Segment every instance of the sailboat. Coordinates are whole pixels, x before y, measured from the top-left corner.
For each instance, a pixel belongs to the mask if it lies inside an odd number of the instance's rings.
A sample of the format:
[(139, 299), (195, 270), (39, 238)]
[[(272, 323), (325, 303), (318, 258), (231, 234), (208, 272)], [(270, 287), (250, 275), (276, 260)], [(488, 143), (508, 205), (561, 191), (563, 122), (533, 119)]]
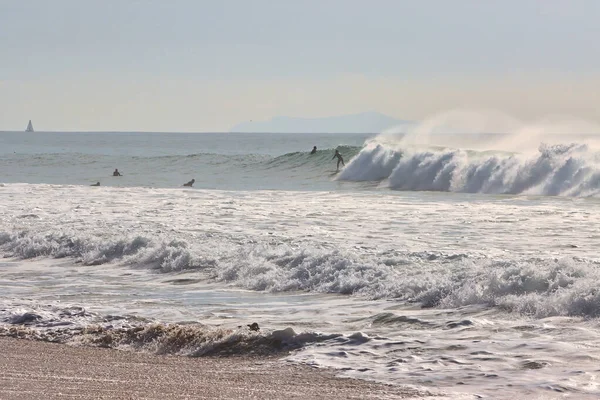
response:
[(31, 121), (30, 119), (26, 129), (26, 132), (34, 132), (34, 129)]

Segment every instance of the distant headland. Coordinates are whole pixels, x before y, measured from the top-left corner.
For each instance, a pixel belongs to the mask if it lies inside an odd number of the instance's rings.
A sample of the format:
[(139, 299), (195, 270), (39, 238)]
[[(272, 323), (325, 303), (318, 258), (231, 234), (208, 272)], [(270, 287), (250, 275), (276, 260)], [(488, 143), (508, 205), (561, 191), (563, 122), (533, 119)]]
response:
[(409, 124), (410, 121), (401, 120), (376, 112), (363, 112), (365, 113), (318, 118), (306, 118), (279, 116), (267, 121), (249, 121), (238, 124), (231, 128), (229, 132), (283, 133), (378, 133), (383, 131), (400, 125)]

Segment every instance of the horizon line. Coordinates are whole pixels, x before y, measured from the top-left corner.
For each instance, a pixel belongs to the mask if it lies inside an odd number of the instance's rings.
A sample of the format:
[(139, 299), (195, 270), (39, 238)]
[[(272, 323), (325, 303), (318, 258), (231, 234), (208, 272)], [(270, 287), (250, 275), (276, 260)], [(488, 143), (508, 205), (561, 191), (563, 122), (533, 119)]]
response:
[(175, 133), (204, 134), (281, 134), (379, 134), (383, 132), (358, 132), (344, 131), (302, 132), (284, 132), (270, 131), (272, 132), (264, 131), (249, 132), (239, 131), (127, 131), (105, 130), (92, 130), (88, 131), (78, 130), (36, 130), (33, 132), (28, 132), (24, 130), (0, 130), (0, 134), (5, 133), (21, 133), (25, 134), (46, 133), (125, 133), (138, 133), (161, 134)]

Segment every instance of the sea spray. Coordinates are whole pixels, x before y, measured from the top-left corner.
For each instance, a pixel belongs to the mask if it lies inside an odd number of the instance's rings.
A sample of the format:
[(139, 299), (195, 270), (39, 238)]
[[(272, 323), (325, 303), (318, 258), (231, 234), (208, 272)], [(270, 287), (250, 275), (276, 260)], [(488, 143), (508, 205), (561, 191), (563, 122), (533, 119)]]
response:
[(584, 197), (600, 195), (600, 154), (581, 144), (559, 145), (547, 145), (541, 144), (536, 154), (522, 154), (508, 155), (504, 153), (476, 152), (457, 149), (425, 150), (407, 148), (401, 151), (396, 149), (388, 149), (380, 145), (366, 147), (359, 153), (339, 176), (340, 180), (358, 181), (369, 180), (383, 181), (384, 185), (396, 190), (441, 191), (499, 194), (556, 195)]

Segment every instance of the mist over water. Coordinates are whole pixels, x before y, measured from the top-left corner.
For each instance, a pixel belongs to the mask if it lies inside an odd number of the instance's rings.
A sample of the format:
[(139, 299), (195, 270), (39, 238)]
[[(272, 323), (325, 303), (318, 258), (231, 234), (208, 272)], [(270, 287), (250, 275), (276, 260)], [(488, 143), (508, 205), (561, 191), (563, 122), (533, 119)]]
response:
[(391, 130), (367, 141), (366, 145), (339, 176), (339, 180), (356, 181), (379, 181), (380, 186), (400, 190), (467, 192), (471, 193), (583, 196), (596, 196), (600, 191), (600, 154), (599, 150), (600, 127), (584, 121), (552, 120), (548, 119), (532, 124), (524, 124), (499, 113), (484, 114), (464, 111), (457, 111), (442, 114), (409, 128), (406, 132), (396, 133)]
[(388, 129), (375, 137), (371, 141), (383, 144), (410, 146), (438, 146), (485, 151), (530, 152), (535, 151), (542, 142), (548, 145), (560, 144), (581, 143), (596, 148), (600, 143), (600, 127), (598, 123), (573, 118), (557, 116), (550, 116), (533, 121), (522, 121), (500, 111), (489, 110), (459, 109), (440, 113), (425, 120), (411, 125)]

